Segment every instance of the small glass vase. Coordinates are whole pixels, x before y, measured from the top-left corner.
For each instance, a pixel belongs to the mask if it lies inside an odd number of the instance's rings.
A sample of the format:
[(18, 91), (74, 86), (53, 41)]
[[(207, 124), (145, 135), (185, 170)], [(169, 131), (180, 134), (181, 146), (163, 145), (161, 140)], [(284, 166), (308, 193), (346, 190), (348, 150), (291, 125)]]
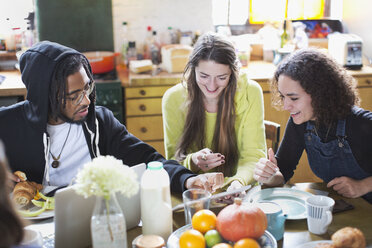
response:
[(97, 196), (95, 205), (91, 219), (91, 226), (92, 244), (93, 248), (123, 248), (127, 248), (127, 239), (125, 218), (120, 206), (117, 201), (115, 194), (111, 194), (110, 197), (105, 198), (101, 196)]

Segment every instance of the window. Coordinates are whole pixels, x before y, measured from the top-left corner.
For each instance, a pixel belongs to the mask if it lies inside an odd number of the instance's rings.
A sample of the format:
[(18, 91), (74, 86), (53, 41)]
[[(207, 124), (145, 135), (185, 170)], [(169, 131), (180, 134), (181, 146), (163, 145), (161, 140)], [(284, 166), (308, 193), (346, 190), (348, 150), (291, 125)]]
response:
[[(289, 19), (319, 19), (324, 18), (341, 19), (342, 15), (342, 0), (213, 0), (213, 11), (212, 16), (214, 25), (243, 25), (249, 22), (251, 24), (262, 24), (266, 21), (273, 21), (280, 22), (284, 20), (287, 14)], [(287, 12), (286, 14), (286, 4), (288, 4)]]
[(0, 14), (0, 33), (7, 32), (9, 28), (16, 28), (27, 29), (27, 20), (24, 19), (28, 17), (30, 12), (34, 12), (34, 4), (33, 0), (5, 0), (5, 3), (1, 3)]
[(249, 0), (212, 0), (212, 5), (213, 7), (212, 12), (212, 16), (214, 25), (238, 25), (245, 24), (248, 18), (249, 6)]
[[(2, 0), (6, 3), (1, 3), (0, 14), (0, 50), (4, 50), (13, 51), (22, 49), (23, 47), (27, 47), (33, 44), (35, 35), (32, 31), (34, 28), (34, 4), (33, 0)], [(31, 30), (26, 30), (29, 28)]]

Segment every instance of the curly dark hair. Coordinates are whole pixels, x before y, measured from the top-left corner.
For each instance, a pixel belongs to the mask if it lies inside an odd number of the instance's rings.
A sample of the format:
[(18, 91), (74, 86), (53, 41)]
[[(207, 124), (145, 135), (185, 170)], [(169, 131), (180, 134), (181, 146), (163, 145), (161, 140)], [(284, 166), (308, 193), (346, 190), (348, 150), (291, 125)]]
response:
[(272, 80), (271, 81), (272, 105), (278, 109), (282, 109), (283, 105), (282, 97), (278, 89), (278, 82), (279, 76), (283, 74), (300, 83), (305, 92), (311, 96), (314, 115), (317, 124), (329, 124), (333, 121), (344, 118), (350, 113), (351, 109), (354, 105), (359, 105), (360, 99), (356, 87), (356, 80), (332, 58), (319, 50), (314, 48), (306, 48), (294, 52), (286, 58), (279, 64)]

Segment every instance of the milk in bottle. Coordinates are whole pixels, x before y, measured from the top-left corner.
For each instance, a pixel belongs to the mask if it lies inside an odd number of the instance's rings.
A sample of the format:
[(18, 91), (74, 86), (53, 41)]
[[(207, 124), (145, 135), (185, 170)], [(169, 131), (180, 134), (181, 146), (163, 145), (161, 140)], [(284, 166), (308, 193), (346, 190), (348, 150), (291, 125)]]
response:
[(142, 229), (143, 235), (152, 234), (161, 236), (166, 241), (172, 232), (172, 211), (170, 195), (170, 182), (168, 173), (165, 171), (161, 162), (156, 161), (148, 163), (147, 168), (141, 179), (141, 209)]

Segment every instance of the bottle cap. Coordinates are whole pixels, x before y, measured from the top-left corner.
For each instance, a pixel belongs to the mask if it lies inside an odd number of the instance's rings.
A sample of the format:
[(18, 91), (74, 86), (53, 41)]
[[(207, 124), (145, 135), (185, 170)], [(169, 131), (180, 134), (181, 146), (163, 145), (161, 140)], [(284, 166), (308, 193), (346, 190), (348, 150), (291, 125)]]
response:
[(161, 236), (155, 235), (139, 235), (135, 240), (135, 246), (138, 248), (160, 248), (165, 247), (165, 243), (164, 240)]
[(161, 170), (163, 168), (163, 164), (161, 162), (157, 161), (151, 161), (153, 162), (149, 162), (148, 165), (148, 169), (153, 170)]

